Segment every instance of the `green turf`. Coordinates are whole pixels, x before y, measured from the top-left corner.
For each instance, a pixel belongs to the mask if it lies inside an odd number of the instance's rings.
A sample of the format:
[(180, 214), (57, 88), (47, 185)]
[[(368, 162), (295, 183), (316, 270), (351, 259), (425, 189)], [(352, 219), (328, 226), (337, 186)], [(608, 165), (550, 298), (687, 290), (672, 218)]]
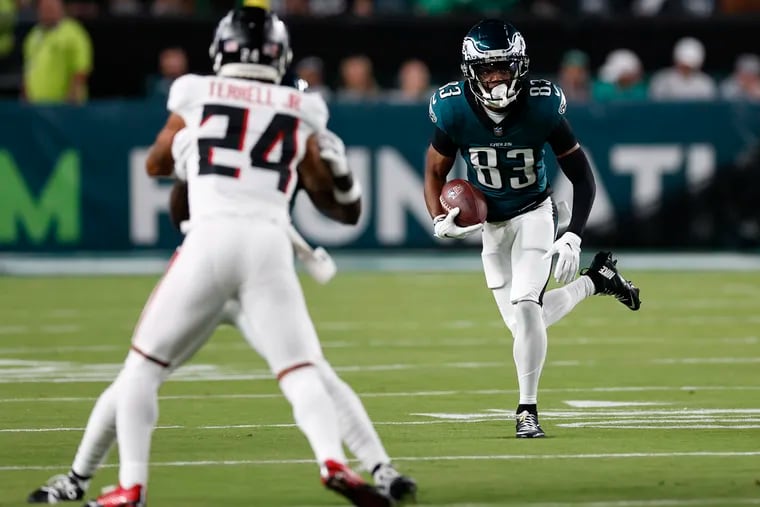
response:
[[(325, 288), (304, 279), (304, 288), (328, 358), (363, 399), (387, 447), (401, 469), (419, 480), (421, 505), (564, 505), (594, 502), (594, 506), (760, 505), (760, 313), (760, 273), (634, 273), (627, 273), (642, 289), (643, 308), (633, 313), (609, 297), (590, 298), (549, 331), (549, 351), (541, 386), (541, 420), (549, 438), (532, 441), (516, 440), (511, 416), (517, 400), (511, 342), (479, 273), (372, 274), (342, 273)], [(131, 331), (154, 282), (154, 277), (89, 278), (0, 278), (0, 507), (22, 506), (27, 493), (53, 474), (67, 470), (93, 402), (123, 359)], [(159, 425), (181, 427), (155, 430), (149, 503), (154, 507), (342, 505), (342, 499), (320, 487), (316, 466), (307, 462), (312, 456), (304, 437), (293, 426), (271, 426), (292, 423), (290, 410), (263, 364), (231, 328), (221, 328), (179, 377), (163, 386)], [(116, 468), (108, 467), (97, 474), (91, 493), (116, 480)], [(589, 407), (581, 402), (620, 402), (620, 407)], [(49, 432), (15, 431), (43, 428), (57, 429)]]

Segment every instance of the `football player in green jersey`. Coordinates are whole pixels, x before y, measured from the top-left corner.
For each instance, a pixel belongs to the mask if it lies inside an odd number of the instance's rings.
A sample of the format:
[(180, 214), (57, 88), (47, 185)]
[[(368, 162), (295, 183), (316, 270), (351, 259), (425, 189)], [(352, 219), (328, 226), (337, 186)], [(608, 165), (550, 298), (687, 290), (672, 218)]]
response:
[[(513, 354), (516, 366), (520, 394), (516, 417), (516, 437), (535, 438), (545, 436), (538, 422), (537, 402), (538, 385), (547, 350), (547, 327), (561, 318), (583, 299), (594, 294), (611, 294), (633, 311), (640, 307), (639, 289), (621, 276), (609, 251), (598, 253), (589, 267), (577, 278), (582, 234), (594, 200), (595, 182), (587, 159), (565, 116), (566, 101), (562, 90), (550, 81), (531, 78), (528, 73), (529, 61), (523, 36), (514, 26), (501, 20), (486, 19), (473, 26), (463, 40), (461, 66), (465, 80), (443, 85), (430, 99), (429, 116), (435, 127), (433, 138), (427, 152), (425, 172), (425, 201), (434, 223), (434, 235), (440, 238), (462, 238), (482, 230), (482, 259), (486, 283), (491, 290), (504, 321), (514, 337)], [(488, 207), (486, 223), (461, 228), (455, 221), (459, 208), (446, 212), (439, 201), (441, 190), (459, 152), (466, 164), (468, 180), (485, 194)], [(573, 185), (572, 216), (565, 232), (556, 239), (557, 218), (544, 163), (544, 146), (547, 142), (551, 148), (563, 172)], [(554, 275), (562, 287), (546, 292), (553, 255), (558, 255)]]

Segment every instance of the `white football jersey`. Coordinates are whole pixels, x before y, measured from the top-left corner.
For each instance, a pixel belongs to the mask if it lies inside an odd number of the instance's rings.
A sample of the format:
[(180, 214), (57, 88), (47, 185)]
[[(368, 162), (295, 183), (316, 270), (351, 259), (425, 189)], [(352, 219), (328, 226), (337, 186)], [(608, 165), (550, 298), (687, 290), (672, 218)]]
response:
[(197, 151), (188, 158), (187, 173), (191, 222), (208, 217), (224, 215), (259, 216), (278, 220), (288, 219), (290, 202), (297, 184), (297, 167), (305, 155), (307, 141), (310, 135), (326, 130), (328, 111), (325, 102), (318, 94), (306, 94), (294, 88), (251, 80), (226, 77), (190, 75), (179, 77), (171, 87), (166, 108), (183, 118), (188, 129), (195, 134)]

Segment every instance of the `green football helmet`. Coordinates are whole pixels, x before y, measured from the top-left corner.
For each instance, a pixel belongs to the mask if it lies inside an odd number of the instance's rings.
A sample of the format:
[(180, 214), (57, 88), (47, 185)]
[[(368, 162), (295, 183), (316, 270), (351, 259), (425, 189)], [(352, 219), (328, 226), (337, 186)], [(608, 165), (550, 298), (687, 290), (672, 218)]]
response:
[(461, 69), (474, 95), (485, 105), (494, 109), (504, 109), (517, 99), (522, 87), (522, 80), (528, 74), (529, 60), (526, 51), (526, 43), (521, 33), (509, 23), (496, 19), (485, 19), (471, 28), (463, 40)]

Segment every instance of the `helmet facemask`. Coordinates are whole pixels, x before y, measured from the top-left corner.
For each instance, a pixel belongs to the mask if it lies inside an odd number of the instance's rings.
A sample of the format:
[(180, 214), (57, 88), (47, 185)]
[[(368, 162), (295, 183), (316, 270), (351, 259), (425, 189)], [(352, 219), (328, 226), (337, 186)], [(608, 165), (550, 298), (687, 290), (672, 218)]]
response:
[(469, 84), (471, 90), (478, 100), (488, 107), (494, 109), (503, 109), (518, 99), (522, 86), (522, 80), (528, 73), (529, 60), (525, 52), (525, 42), (520, 32), (515, 32), (509, 40), (509, 47), (496, 49), (484, 48), (474, 39), (468, 36), (464, 39), (462, 51), (463, 55), (462, 71)]

